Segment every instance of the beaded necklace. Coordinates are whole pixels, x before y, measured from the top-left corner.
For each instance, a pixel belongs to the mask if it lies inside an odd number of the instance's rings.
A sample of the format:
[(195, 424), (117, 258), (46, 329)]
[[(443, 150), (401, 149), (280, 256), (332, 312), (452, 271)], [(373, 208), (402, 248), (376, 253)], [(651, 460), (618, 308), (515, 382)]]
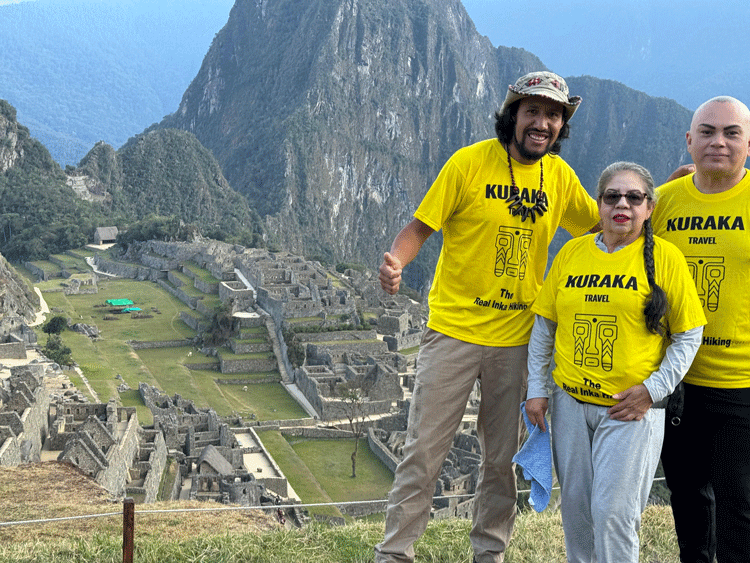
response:
[(540, 167), (540, 181), (539, 188), (536, 194), (536, 202), (530, 207), (525, 206), (519, 194), (519, 190), (515, 180), (511, 160), (510, 151), (506, 150), (511, 181), (511, 188), (509, 197), (506, 200), (510, 213), (514, 216), (520, 215), (523, 223), (529, 216), (533, 224), (535, 222), (537, 213), (540, 217), (548, 210), (548, 202), (546, 193), (543, 190), (543, 164), (542, 159), (539, 159)]

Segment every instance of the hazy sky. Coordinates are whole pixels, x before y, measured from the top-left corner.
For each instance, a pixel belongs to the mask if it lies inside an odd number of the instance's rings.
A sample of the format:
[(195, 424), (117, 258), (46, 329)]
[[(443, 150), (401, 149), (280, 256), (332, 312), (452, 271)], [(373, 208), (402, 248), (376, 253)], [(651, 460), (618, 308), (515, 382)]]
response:
[(461, 0), (480, 33), (489, 37), (493, 44), (523, 48), (538, 56), (547, 67), (564, 76), (589, 75), (617, 80), (652, 95), (671, 97), (692, 110), (710, 96), (728, 94), (750, 103), (750, 34), (747, 27), (750, 22), (750, 3), (746, 0), (555, 0)]
[[(489, 38), (495, 46), (521, 47), (538, 56), (547, 67), (564, 76), (589, 75), (616, 80), (648, 94), (673, 98), (690, 109), (694, 109), (704, 100), (715, 95), (728, 94), (750, 103), (750, 36), (747, 26), (750, 21), (750, 2), (746, 0), (602, 0), (534, 0), (462, 0), (478, 31)], [(0, 5), (15, 3), (21, 0), (0, 0)]]

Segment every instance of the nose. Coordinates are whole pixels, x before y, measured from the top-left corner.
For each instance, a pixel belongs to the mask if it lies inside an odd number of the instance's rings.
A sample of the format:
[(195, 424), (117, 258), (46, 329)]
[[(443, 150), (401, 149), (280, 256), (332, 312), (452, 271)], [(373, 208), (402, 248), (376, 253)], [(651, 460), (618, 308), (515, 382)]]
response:
[(534, 127), (542, 131), (545, 131), (549, 129), (549, 125), (550, 119), (545, 115), (541, 114), (537, 115), (533, 123)]
[(720, 133), (713, 135), (711, 139), (711, 145), (714, 146), (723, 146), (726, 144), (726, 140), (725, 136), (721, 133)]
[(630, 205), (626, 197), (626, 194), (620, 194), (620, 196), (615, 206), (618, 207), (626, 207), (624, 208), (630, 207)]

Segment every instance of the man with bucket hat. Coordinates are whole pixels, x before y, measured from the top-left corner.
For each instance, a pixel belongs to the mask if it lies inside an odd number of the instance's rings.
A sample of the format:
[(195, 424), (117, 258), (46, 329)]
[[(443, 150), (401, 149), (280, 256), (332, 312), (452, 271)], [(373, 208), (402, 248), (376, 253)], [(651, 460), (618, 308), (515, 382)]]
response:
[(482, 454), (477, 480), (470, 537), (476, 563), (502, 562), (511, 535), (516, 511), (516, 483), (512, 457), (518, 451), (521, 428), (520, 403), (525, 399), (527, 347), (533, 320), (530, 307), (541, 287), (547, 262), (548, 247), (559, 225), (576, 237), (590, 230), (600, 221), (596, 203), (586, 192), (571, 167), (558, 156), (562, 139), (568, 138), (569, 122), (582, 100), (570, 96), (565, 80), (552, 72), (531, 72), (510, 86), (502, 106), (495, 116), (497, 137), (459, 149), (446, 163), (414, 214), (414, 218), (396, 237), (380, 268), (381, 287), (391, 295), (399, 290), (402, 268), (412, 261), (429, 235), (443, 229), (443, 244), (429, 298), (430, 317), (420, 346), (403, 458), (396, 471), (387, 511), (384, 540), (374, 548), (376, 563), (414, 562), (413, 544), (427, 528), (436, 480), (452, 444), (475, 381), (480, 380), (481, 398), (477, 421), (477, 432)]

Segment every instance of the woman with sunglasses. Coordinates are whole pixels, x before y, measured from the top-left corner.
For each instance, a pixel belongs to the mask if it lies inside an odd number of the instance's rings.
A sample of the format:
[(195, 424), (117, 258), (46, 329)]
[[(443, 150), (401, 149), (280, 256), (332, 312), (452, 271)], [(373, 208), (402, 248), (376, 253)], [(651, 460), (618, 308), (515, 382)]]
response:
[(548, 408), (547, 372), (554, 352), (551, 419), (553, 459), (561, 489), (561, 507), (568, 562), (627, 563), (639, 560), (638, 530), (658, 462), (664, 431), (664, 409), (652, 408), (653, 404), (664, 400), (682, 379), (700, 344), (705, 317), (685, 258), (674, 245), (653, 236), (650, 218), (654, 205), (654, 182), (648, 170), (634, 163), (617, 162), (604, 169), (596, 189), (602, 232), (570, 241), (558, 252), (532, 310), (537, 314), (529, 346), (529, 386), (525, 406), (530, 422), (546, 431), (545, 415)]

